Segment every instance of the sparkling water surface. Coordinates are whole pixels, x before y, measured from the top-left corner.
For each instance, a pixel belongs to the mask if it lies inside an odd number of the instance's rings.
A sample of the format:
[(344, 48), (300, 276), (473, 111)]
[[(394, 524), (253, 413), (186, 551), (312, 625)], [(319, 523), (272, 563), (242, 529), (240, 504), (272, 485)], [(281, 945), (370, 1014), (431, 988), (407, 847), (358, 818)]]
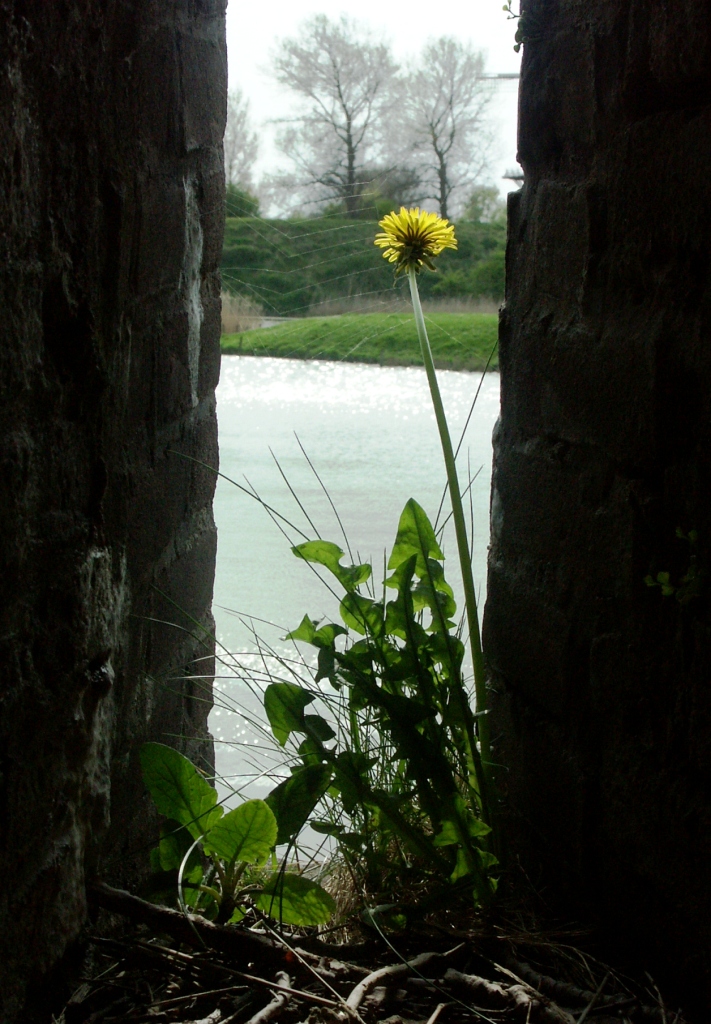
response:
[[(445, 472), (424, 369), (231, 356), (223, 358), (220, 384), (217, 391), (221, 472), (251, 490), (294, 525), (281, 524), (289, 536), (288, 541), (261, 504), (220, 477), (215, 498), (218, 546), (214, 604), (217, 638), (222, 661), (215, 684), (216, 705), (208, 723), (216, 741), (217, 772), (245, 796), (265, 796), (280, 775), (288, 774), (283, 756), (260, 730), (260, 699), (267, 648), (288, 660), (286, 666), (270, 665), (284, 680), (299, 670), (295, 645), (282, 639), (305, 615), (339, 622), (337, 599), (304, 561), (291, 554), (290, 545), (318, 536), (347, 547), (330, 503), (297, 443), (297, 436), (322, 480), (339, 514), (355, 560), (372, 562), (376, 588), (382, 587), (384, 552), (392, 547), (401, 510), (410, 496), (418, 500), (434, 523), (444, 491)], [(478, 472), (471, 489), (474, 578), (483, 602), (489, 527), (488, 511), (491, 470), (491, 433), (499, 411), (499, 375), (440, 371), (438, 377), (454, 445), (458, 443), (478, 387), (482, 384), (458, 458), (461, 485)], [(463, 599), (451, 522), (444, 535), (445, 571), (462, 611)], [(278, 468), (275, 458), (313, 524), (308, 522)], [(336, 584), (325, 569), (323, 579)]]

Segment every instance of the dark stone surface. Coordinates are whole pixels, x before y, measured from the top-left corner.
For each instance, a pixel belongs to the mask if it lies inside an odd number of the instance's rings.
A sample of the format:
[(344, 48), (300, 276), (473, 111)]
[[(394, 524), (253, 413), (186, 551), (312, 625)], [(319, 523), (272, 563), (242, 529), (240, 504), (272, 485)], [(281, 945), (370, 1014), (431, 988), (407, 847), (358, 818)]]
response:
[[(193, 620), (209, 628), (216, 537), (211, 508), (215, 475), (180, 456), (217, 462), (214, 390), (219, 371), (219, 270), (223, 217), (222, 135), (225, 111), (224, 0), (0, 0), (0, 579), (0, 1021), (16, 1019), (29, 982), (36, 993), (42, 977), (70, 948), (86, 919), (85, 877), (96, 872), (121, 884), (131, 883), (144, 870), (152, 818), (137, 772), (137, 751), (145, 738), (162, 739), (210, 761), (205, 717), (210, 705), (211, 646), (193, 639)], [(204, 673), (206, 682), (181, 678)]]
[[(489, 584), (484, 633), (494, 686), (493, 728), (514, 849), (555, 910), (605, 924), (607, 949), (616, 944), (677, 990), (684, 1005), (711, 1006), (711, 174), (711, 7), (690, 0), (531, 0), (520, 93), (519, 152), (526, 176), (524, 189), (510, 198), (507, 299), (501, 322), (502, 417), (496, 435)], [(699, 566), (708, 574), (700, 595), (685, 605), (644, 584), (645, 575), (667, 570), (676, 582), (690, 566), (690, 545), (674, 536), (677, 528), (698, 531)]]

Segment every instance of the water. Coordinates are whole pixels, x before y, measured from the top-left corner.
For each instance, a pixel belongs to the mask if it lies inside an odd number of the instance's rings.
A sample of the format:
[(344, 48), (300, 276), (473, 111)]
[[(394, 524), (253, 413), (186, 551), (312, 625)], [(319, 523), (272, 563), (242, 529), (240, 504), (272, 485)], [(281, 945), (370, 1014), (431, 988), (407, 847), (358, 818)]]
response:
[[(376, 583), (383, 579), (383, 552), (393, 544), (402, 507), (413, 496), (434, 522), (443, 493), (446, 473), (423, 369), (233, 356), (223, 359), (218, 401), (221, 472), (246, 487), (245, 476), (263, 499), (312, 539), (316, 534), (286, 486), (269, 448), (322, 537), (347, 547), (328, 500), (299, 448), (295, 433), (324, 482), (340, 516), (356, 560), (372, 561)], [(292, 555), (289, 545), (305, 539), (288, 526), (289, 542), (258, 502), (220, 478), (215, 499), (218, 545), (214, 611), (224, 666), (216, 683), (216, 705), (209, 722), (216, 741), (217, 772), (248, 795), (264, 797), (282, 772), (282, 759), (253, 722), (259, 715), (258, 685), (251, 695), (245, 673), (226, 652), (236, 656), (251, 678), (260, 675), (263, 663), (252, 631), (253, 627), (277, 653), (293, 659), (295, 647), (281, 638), (305, 616), (338, 621), (337, 601), (306, 564)], [(499, 376), (491, 372), (485, 376), (459, 458), (460, 483), (479, 472), (471, 489), (474, 576), (483, 601), (487, 545), (492, 430), (499, 411)], [(439, 372), (439, 381), (455, 448), (482, 377), (478, 374)], [(462, 594), (452, 529), (444, 534), (445, 572), (457, 596)], [(236, 714), (233, 701), (247, 710)]]

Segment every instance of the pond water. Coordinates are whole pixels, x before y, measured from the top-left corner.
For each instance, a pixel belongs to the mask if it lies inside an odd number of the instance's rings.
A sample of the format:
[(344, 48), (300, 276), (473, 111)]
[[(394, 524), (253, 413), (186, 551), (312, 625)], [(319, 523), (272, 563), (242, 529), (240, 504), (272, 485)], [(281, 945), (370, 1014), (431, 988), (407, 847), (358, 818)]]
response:
[[(287, 679), (295, 656), (294, 646), (282, 639), (305, 615), (338, 621), (337, 600), (306, 563), (291, 554), (290, 544), (319, 534), (346, 549), (343, 533), (328, 499), (334, 503), (356, 561), (372, 561), (376, 583), (382, 582), (384, 551), (392, 546), (403, 505), (413, 496), (435, 521), (446, 479), (424, 370), (418, 368), (382, 367), (359, 364), (232, 356), (224, 358), (217, 392), (221, 472), (248, 489), (290, 521), (288, 541), (259, 502), (220, 477), (213, 506), (219, 534), (214, 609), (222, 665), (215, 683), (216, 706), (209, 719), (216, 742), (217, 771), (236, 789), (262, 798), (273, 786), (283, 758), (259, 729), (259, 693), (268, 651), (288, 660), (278, 670)], [(465, 425), (477, 388), (481, 386), (459, 455), (460, 483), (478, 473), (471, 489), (474, 576), (483, 601), (487, 545), (492, 430), (499, 411), (499, 376), (493, 372), (485, 375), (441, 371), (439, 381), (455, 447)], [(457, 597), (461, 589), (453, 531), (444, 530), (445, 571)], [(303, 454), (299, 441), (327, 489), (328, 498)], [(304, 510), (290, 492), (285, 476)]]

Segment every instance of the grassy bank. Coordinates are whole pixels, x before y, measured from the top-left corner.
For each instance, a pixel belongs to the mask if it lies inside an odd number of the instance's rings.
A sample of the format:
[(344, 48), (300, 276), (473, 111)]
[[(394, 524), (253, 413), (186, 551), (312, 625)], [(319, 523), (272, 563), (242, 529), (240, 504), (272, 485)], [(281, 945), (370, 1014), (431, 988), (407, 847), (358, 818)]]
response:
[[(340, 360), (393, 365), (422, 365), (415, 324), (411, 314), (365, 314), (295, 320), (273, 327), (222, 336), (222, 353), (309, 359)], [(484, 369), (497, 339), (497, 318), (496, 314), (434, 313), (426, 317), (435, 363), (439, 368), (472, 371)], [(498, 359), (495, 353), (490, 362), (490, 369), (498, 368)]]

